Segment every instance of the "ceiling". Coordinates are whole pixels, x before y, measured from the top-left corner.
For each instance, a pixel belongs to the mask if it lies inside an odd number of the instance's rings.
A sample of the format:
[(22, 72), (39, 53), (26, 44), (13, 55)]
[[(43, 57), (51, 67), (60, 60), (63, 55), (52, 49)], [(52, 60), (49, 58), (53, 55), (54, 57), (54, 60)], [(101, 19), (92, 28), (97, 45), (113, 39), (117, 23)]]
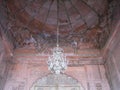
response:
[(15, 44), (17, 48), (22, 47), (30, 46), (31, 44), (43, 49), (43, 48), (50, 47), (54, 47), (56, 44), (56, 37), (57, 21), (59, 22), (59, 26), (60, 36), (59, 34), (60, 40), (60, 46), (63, 47), (78, 49), (99, 49), (103, 48), (110, 34), (110, 31), (108, 27), (109, 22), (108, 13), (108, 1), (106, 0), (7, 0), (7, 6), (8, 10), (9, 22), (8, 26), (14, 38)]

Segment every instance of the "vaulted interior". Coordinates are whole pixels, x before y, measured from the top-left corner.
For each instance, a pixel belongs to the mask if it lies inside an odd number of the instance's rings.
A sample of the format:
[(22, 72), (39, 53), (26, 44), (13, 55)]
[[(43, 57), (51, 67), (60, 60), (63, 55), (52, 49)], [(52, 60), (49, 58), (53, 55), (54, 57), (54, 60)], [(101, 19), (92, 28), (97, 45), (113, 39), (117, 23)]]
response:
[[(0, 90), (28, 90), (57, 89), (55, 88), (49, 86), (52, 85), (56, 87), (60, 87), (58, 89), (68, 89), (89, 90), (119, 90), (120, 86), (119, 87), (120, 81), (120, 62), (119, 58), (120, 46), (120, 14), (120, 0), (0, 0)], [(57, 76), (51, 73), (48, 69), (47, 61), (49, 56), (52, 54), (52, 50), (56, 45), (58, 37), (59, 46), (63, 49), (65, 54), (68, 61), (68, 67), (63, 74)], [(47, 85), (49, 87), (41, 88), (36, 88), (35, 84), (38, 87)], [(68, 83), (70, 87), (66, 88), (65, 82)], [(74, 85), (77, 85), (81, 88), (78, 88)], [(59, 29), (59, 36), (57, 36), (58, 31)], [(69, 79), (70, 81), (73, 84), (69, 84)], [(65, 77), (62, 78), (60, 82), (60, 77)], [(53, 82), (50, 81), (54, 78)]]

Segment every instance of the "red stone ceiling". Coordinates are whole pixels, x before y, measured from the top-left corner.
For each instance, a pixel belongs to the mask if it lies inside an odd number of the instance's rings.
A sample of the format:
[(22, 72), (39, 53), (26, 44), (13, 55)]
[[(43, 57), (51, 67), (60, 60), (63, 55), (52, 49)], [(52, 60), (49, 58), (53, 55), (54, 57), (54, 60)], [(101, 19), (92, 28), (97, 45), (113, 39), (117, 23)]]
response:
[[(81, 48), (90, 48), (90, 49), (103, 47), (109, 35), (109, 31), (107, 28), (107, 15), (108, 5), (107, 0), (59, 0), (59, 20), (60, 26), (59, 24), (60, 30), (60, 45), (69, 47), (70, 48), (72, 47), (78, 49), (78, 47)], [(11, 26), (12, 24), (11, 31), (17, 43), (16, 46), (23, 46), (28, 43), (26, 42), (31, 40), (31, 37), (35, 39), (35, 41), (34, 40), (30, 42), (34, 43), (36, 41), (40, 43), (42, 47), (49, 47), (48, 44), (51, 46), (55, 46), (56, 41), (56, 37), (57, 17), (57, 0), (7, 0), (7, 6), (9, 10), (10, 22)]]

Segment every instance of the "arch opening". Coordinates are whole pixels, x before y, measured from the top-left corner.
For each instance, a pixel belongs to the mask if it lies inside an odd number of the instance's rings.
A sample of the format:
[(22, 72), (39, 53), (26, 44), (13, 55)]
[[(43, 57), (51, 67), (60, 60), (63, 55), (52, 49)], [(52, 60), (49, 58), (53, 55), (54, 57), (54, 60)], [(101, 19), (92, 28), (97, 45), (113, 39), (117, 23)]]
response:
[(51, 74), (47, 76), (42, 78), (35, 81), (30, 89), (31, 90), (85, 90), (82, 85), (83, 84), (81, 84), (75, 79), (67, 75), (63, 74), (58, 75), (52, 74)]

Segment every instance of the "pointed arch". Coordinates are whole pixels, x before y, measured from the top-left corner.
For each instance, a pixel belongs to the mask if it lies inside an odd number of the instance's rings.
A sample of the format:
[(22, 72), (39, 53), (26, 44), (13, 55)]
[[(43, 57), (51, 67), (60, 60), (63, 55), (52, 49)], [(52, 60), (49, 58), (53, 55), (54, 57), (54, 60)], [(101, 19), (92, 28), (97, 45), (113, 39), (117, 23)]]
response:
[(64, 88), (66, 90), (85, 90), (81, 83), (77, 82), (79, 81), (65, 74), (56, 75), (54, 74), (50, 74), (42, 78), (38, 79), (35, 81), (30, 89), (31, 90), (57, 90), (55, 89), (60, 90), (62, 90)]

